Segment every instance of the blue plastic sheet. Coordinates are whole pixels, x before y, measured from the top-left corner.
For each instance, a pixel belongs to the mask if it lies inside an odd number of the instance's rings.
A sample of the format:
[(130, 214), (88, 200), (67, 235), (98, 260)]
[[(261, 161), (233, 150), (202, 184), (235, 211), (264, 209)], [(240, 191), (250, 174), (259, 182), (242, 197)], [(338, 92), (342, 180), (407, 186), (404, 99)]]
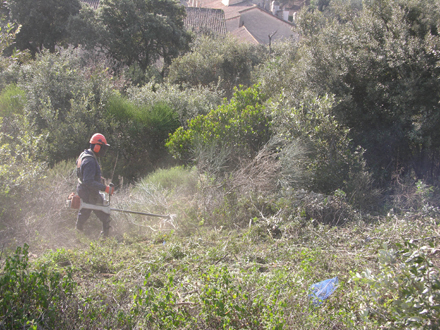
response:
[(320, 305), (326, 299), (335, 291), (338, 285), (338, 277), (333, 277), (335, 278), (328, 279), (311, 285), (309, 297), (312, 299), (312, 303), (316, 306)]

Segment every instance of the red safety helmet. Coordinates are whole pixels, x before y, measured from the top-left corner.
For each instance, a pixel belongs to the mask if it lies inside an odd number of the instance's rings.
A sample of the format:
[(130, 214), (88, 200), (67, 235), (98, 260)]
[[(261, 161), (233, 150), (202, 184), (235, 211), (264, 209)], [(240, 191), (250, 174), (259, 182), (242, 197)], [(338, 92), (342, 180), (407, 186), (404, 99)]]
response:
[(94, 153), (98, 153), (100, 152), (102, 147), (106, 147), (102, 149), (105, 149), (111, 145), (107, 144), (106, 138), (100, 133), (95, 133), (91, 138), (89, 143), (92, 145), (93, 145), (92, 151), (96, 152)]

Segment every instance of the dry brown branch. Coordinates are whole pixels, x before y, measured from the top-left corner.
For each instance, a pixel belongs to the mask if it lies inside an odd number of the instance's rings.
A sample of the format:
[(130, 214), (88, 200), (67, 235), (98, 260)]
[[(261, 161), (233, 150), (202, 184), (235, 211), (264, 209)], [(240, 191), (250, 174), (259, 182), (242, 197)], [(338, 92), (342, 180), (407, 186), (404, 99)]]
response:
[(276, 191), (278, 175), (279, 175), (281, 169), (281, 165), (278, 159), (278, 152), (266, 145), (252, 160), (243, 160), (237, 170), (232, 173), (232, 179), (231, 181), (232, 185), (231, 189), (238, 190), (245, 193), (250, 191), (263, 193)]

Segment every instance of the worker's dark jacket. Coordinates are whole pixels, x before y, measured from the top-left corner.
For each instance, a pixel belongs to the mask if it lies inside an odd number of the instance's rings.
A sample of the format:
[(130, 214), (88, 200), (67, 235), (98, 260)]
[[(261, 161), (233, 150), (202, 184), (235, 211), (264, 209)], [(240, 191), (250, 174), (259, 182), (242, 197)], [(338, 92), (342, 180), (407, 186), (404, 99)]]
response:
[(89, 148), (81, 154), (77, 160), (77, 174), (79, 181), (77, 188), (77, 192), (79, 196), (83, 199), (83, 201), (95, 204), (102, 200), (98, 191), (105, 191), (106, 187), (105, 185), (101, 183), (101, 170), (95, 154)]

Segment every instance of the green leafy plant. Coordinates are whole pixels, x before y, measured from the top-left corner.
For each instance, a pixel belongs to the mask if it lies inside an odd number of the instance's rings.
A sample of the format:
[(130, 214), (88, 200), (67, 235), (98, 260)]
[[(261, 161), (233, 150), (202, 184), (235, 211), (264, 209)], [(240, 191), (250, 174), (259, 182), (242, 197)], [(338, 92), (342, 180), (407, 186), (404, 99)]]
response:
[[(208, 326), (215, 328), (232, 329), (242, 328), (261, 329), (268, 327), (272, 329), (283, 329), (284, 324), (282, 311), (277, 308), (279, 305), (279, 291), (275, 290), (268, 299), (262, 295), (250, 293), (245, 285), (240, 283), (234, 274), (233, 274), (225, 267), (217, 267), (211, 266), (205, 273), (201, 274), (202, 287), (199, 297), (201, 308), (199, 317), (204, 320)], [(251, 283), (253, 279), (245, 277), (247, 282)]]
[(226, 102), (217, 109), (212, 111), (206, 115), (201, 115), (191, 120), (188, 124), (188, 129), (181, 127), (169, 138), (166, 145), (170, 151), (174, 156), (187, 162), (195, 158), (194, 151), (198, 143), (203, 150), (215, 146), (219, 149), (228, 149), (231, 154), (229, 156), (232, 161), (236, 161), (239, 157), (248, 158), (256, 154), (259, 150), (268, 140), (270, 136), (270, 119), (265, 113), (265, 108), (264, 104), (266, 97), (261, 92), (258, 86), (253, 87), (245, 90), (237, 90), (230, 102)]
[(18, 247), (13, 255), (8, 257), (0, 275), (0, 325), (8, 325), (8, 329), (22, 329), (30, 324), (34, 325), (36, 328), (41, 326), (47, 328), (61, 327), (66, 324), (67, 320), (63, 318), (63, 309), (74, 291), (75, 283), (72, 279), (69, 269), (63, 274), (59, 272), (49, 271), (46, 265), (42, 265), (40, 269), (31, 269), (29, 263), (28, 250), (29, 246), (25, 244), (23, 247)]
[(9, 117), (13, 114), (23, 114), (23, 110), (26, 103), (26, 96), (24, 91), (15, 84), (10, 84), (3, 89), (0, 94), (0, 117)]
[(157, 165), (169, 161), (169, 155), (164, 146), (165, 142), (169, 135), (175, 131), (180, 125), (177, 113), (168, 105), (160, 101), (152, 105), (144, 104), (137, 104), (120, 95), (114, 95), (109, 101), (106, 107), (106, 118), (114, 123), (114, 133), (118, 135), (114, 148), (118, 155), (120, 155), (119, 161), (116, 165), (115, 172), (130, 180), (134, 180), (149, 172)]
[(151, 275), (149, 272), (145, 277), (144, 285), (146, 286), (146, 289), (139, 289), (137, 293), (134, 296), (135, 306), (133, 313), (140, 316), (139, 325), (142, 325), (152, 329), (174, 329), (179, 327), (188, 323), (191, 318), (190, 314), (186, 310), (186, 309), (178, 305), (178, 299), (177, 288), (174, 279), (175, 274), (169, 274), (168, 279), (163, 287), (159, 289), (152, 287), (148, 287), (148, 280)]
[(380, 271), (376, 274), (368, 270), (357, 276), (362, 279), (361, 283), (368, 286), (368, 290), (363, 294), (364, 300), (362, 314), (367, 324), (380, 324), (397, 329), (404, 329), (416, 327), (426, 329), (437, 329), (440, 325), (440, 279), (438, 269), (434, 264), (430, 256), (433, 252), (433, 248), (428, 246), (419, 247), (408, 240), (404, 245), (398, 245), (400, 251), (395, 251), (391, 249), (384, 249), (379, 251)]
[(173, 83), (185, 86), (208, 86), (212, 88), (217, 87), (224, 91), (228, 98), (234, 93), (234, 87), (241, 85), (249, 88), (252, 84), (252, 73), (255, 68), (267, 58), (267, 49), (261, 45), (256, 45), (239, 42), (234, 36), (221, 36), (213, 37), (201, 36), (192, 44), (191, 51), (175, 59), (172, 63), (169, 69), (168, 80)]

